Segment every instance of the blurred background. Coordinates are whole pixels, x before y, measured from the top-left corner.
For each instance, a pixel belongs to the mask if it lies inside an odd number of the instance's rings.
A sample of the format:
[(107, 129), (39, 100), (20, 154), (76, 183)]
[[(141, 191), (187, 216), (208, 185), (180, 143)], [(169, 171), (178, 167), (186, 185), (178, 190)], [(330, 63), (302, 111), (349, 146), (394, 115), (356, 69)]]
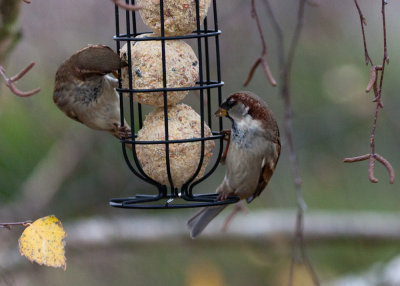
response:
[[(212, 224), (216, 231), (192, 241), (186, 232), (185, 221), (195, 210), (149, 211), (122, 210), (108, 207), (109, 198), (155, 192), (132, 174), (124, 161), (119, 142), (111, 136), (92, 130), (67, 118), (54, 104), (52, 99), (55, 73), (60, 63), (77, 50), (89, 44), (103, 44), (115, 48), (114, 6), (110, 0), (62, 1), (33, 0), (31, 5), (22, 2), (18, 26), (22, 33), (22, 38), (11, 54), (1, 63), (11, 76), (31, 61), (37, 62), (35, 68), (17, 84), (23, 90), (40, 87), (42, 92), (30, 98), (17, 98), (1, 82), (0, 89), (0, 183), (1, 221), (20, 221), (55, 214), (67, 228), (67, 271), (51, 269), (32, 264), (19, 256), (17, 238), (23, 229), (0, 230), (0, 285), (185, 285), (190, 286), (287, 285), (291, 255), (291, 234), (294, 230), (294, 223), (296, 202), (286, 140), (282, 138), (282, 155), (276, 171), (266, 191), (249, 206), (250, 215), (241, 215), (227, 234), (218, 232), (222, 221)], [(320, 1), (318, 6), (307, 5), (303, 31), (294, 62), (292, 80), (294, 139), (298, 155), (305, 199), (308, 207), (305, 217), (308, 255), (323, 284), (330, 285), (394, 285), (385, 274), (400, 253), (400, 222), (398, 213), (400, 198), (398, 182), (391, 185), (386, 171), (379, 163), (374, 170), (379, 183), (373, 184), (368, 181), (368, 162), (344, 164), (342, 158), (370, 153), (369, 141), (375, 108), (372, 95), (364, 93), (371, 71), (365, 66), (359, 17), (353, 1)], [(261, 51), (261, 42), (250, 12), (250, 1), (218, 0), (222, 70), (223, 97), (241, 89), (251, 66)], [(396, 171), (400, 169), (400, 113), (399, 82), (396, 78), (400, 73), (400, 22), (397, 18), (400, 8), (399, 1), (390, 1), (386, 8), (388, 50), (391, 62), (385, 71), (383, 94), (384, 108), (379, 115), (376, 137), (376, 151), (390, 161)], [(369, 51), (374, 63), (381, 63), (383, 47), (380, 1), (359, 0), (367, 21), (366, 34)], [(283, 104), (276, 88), (271, 87), (260, 68), (247, 88), (264, 98), (270, 105), (283, 130)], [(298, 1), (270, 0), (272, 7), (283, 28), (287, 47), (294, 30)], [(274, 75), (278, 80), (277, 41), (268, 20), (263, 0), (256, 2), (268, 48), (268, 60)], [(225, 172), (222, 166), (206, 181), (197, 188), (198, 192), (214, 192)], [(295, 268), (295, 285), (312, 285), (306, 269), (301, 266)], [(240, 221), (252, 225), (253, 219), (262, 224), (242, 236)], [(307, 224), (312, 230), (317, 224), (307, 223), (308, 217), (315, 218), (319, 225), (307, 235)], [(190, 103), (199, 99), (191, 93), (184, 102)], [(341, 229), (341, 224), (346, 222), (358, 227)], [(278, 231), (266, 232), (270, 222)], [(115, 226), (121, 234), (109, 234)]]

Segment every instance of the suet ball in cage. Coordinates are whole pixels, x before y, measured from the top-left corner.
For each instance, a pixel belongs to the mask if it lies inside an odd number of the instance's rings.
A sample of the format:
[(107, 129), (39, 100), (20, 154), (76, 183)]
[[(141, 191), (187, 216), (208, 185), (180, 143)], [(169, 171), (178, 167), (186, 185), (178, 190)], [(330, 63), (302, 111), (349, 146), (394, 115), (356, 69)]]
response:
[[(201, 154), (201, 142), (189, 142), (183, 143), (170, 144), (169, 149), (169, 156), (171, 176), (175, 187), (180, 187), (193, 176), (198, 166)], [(168, 130), (170, 140), (180, 140), (201, 137), (201, 123), (200, 116), (189, 106), (185, 104), (180, 104), (168, 108)], [(169, 185), (168, 176), (166, 166), (166, 159), (165, 146), (162, 144), (141, 144), (137, 146), (137, 155), (142, 165), (143, 171), (150, 177), (162, 185)], [(143, 127), (138, 133), (137, 141), (165, 141), (164, 108), (157, 108), (146, 116)], [(212, 150), (216, 144), (212, 140), (208, 140), (205, 144), (204, 158), (201, 169), (197, 176), (198, 179), (203, 176), (206, 167), (212, 155)], [(209, 127), (204, 122), (204, 137), (211, 137), (211, 131)]]
[[(185, 0), (164, 0), (163, 4), (164, 6), (164, 36), (178, 36), (188, 34), (197, 29), (197, 22), (196, 5), (195, 1)], [(141, 7), (140, 14), (145, 24), (154, 32), (159, 35), (161, 35), (160, 7), (160, 0), (137, 0), (137, 4)], [(199, 0), (199, 11), (200, 23), (204, 20), (210, 5), (211, 0)]]
[[(132, 88), (137, 89), (155, 89), (163, 87), (162, 45), (160, 41), (140, 41), (136, 42), (131, 42), (132, 76)], [(167, 87), (182, 88), (195, 86), (199, 76), (199, 72), (198, 59), (192, 48), (185, 42), (180, 40), (165, 41), (166, 80), (167, 82)], [(133, 95), (134, 100), (140, 103), (155, 106), (164, 106), (164, 91), (158, 92), (140, 92)], [(189, 90), (183, 90), (179, 91), (170, 91), (167, 93), (168, 105), (175, 105), (180, 101), (188, 94)], [(122, 70), (122, 87), (129, 89), (129, 77), (128, 66)], [(120, 54), (122, 59), (128, 62), (127, 52), (129, 51), (126, 43), (121, 49)], [(140, 38), (155, 36), (154, 34), (144, 34), (137, 37)]]

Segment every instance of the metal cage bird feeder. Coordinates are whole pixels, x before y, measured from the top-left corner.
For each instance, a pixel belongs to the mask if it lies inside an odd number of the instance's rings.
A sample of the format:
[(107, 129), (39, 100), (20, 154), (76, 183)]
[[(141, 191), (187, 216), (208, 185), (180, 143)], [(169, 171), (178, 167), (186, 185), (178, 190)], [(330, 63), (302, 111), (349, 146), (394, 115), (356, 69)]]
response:
[[(240, 199), (233, 195), (224, 200), (217, 200), (217, 193), (197, 194), (193, 191), (195, 187), (210, 176), (216, 169), (222, 156), (224, 135), (222, 118), (218, 119), (218, 124), (213, 124), (213, 113), (221, 103), (221, 95), (223, 83), (221, 77), (219, 38), (221, 32), (218, 28), (217, 9), (217, 0), (211, 0), (209, 15), (209, 22), (207, 16), (201, 21), (199, 0), (194, 0), (196, 16), (196, 30), (190, 34), (179, 36), (165, 36), (164, 11), (165, 0), (160, 0), (160, 35), (152, 34), (148, 37), (142, 38), (135, 37), (149, 32), (139, 32), (136, 11), (127, 11), (115, 5), (115, 12), (116, 34), (115, 39), (118, 53), (120, 53), (122, 44), (127, 44), (127, 56), (129, 79), (129, 88), (123, 88), (121, 77), (121, 69), (118, 73), (119, 83), (117, 90), (120, 97), (121, 126), (124, 125), (126, 114), (128, 123), (132, 128), (132, 134), (121, 140), (123, 154), (127, 164), (132, 172), (140, 179), (152, 185), (159, 191), (155, 195), (143, 195), (137, 194), (132, 197), (110, 199), (110, 205), (114, 207), (127, 208), (154, 208), (158, 209), (173, 208), (184, 208), (208, 206), (235, 203)], [(201, 136), (197, 138), (170, 140), (169, 135), (168, 108), (167, 99), (168, 92), (193, 90), (199, 92), (199, 110), (201, 125)], [(166, 54), (166, 42), (173, 40), (190, 40), (194, 41), (197, 50), (199, 77), (194, 87), (167, 87)], [(161, 42), (162, 72), (162, 88), (142, 89), (133, 89), (132, 78), (132, 65), (134, 60), (131, 56), (131, 42), (148, 41), (157, 41)], [(143, 141), (137, 140), (137, 134), (134, 127), (143, 128), (143, 105), (133, 100), (134, 93), (142, 93), (153, 92), (162, 92), (164, 103), (164, 140), (156, 141)], [(175, 187), (171, 174), (170, 157), (170, 144), (181, 144), (188, 143), (197, 144), (201, 143), (201, 149), (199, 162), (196, 170), (180, 188)], [(169, 185), (161, 184), (146, 174), (137, 155), (137, 148), (138, 144), (163, 144), (165, 148), (165, 159)], [(216, 143), (213, 152), (217, 155), (204, 175), (197, 178), (204, 160), (206, 140), (212, 140)], [(212, 45), (215, 46), (214, 55), (216, 68), (212, 70), (210, 58)], [(206, 137), (204, 127), (206, 122), (211, 130), (211, 136)], [(216, 70), (216, 80), (212, 80), (211, 72)], [(127, 4), (135, 4), (134, 0), (126, 0)], [(126, 32), (121, 34), (121, 27), (125, 26)], [(127, 148), (128, 144), (132, 148)]]

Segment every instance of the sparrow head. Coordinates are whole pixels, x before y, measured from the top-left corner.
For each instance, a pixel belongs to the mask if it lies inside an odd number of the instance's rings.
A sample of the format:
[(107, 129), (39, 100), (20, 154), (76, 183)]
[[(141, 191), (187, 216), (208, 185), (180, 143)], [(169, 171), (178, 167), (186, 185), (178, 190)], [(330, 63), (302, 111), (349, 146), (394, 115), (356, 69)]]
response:
[(235, 123), (238, 123), (244, 120), (249, 121), (255, 121), (261, 124), (263, 128), (268, 129), (276, 133), (278, 132), (278, 127), (276, 122), (269, 107), (266, 102), (261, 99), (256, 95), (248, 91), (240, 91), (230, 95), (221, 105), (215, 114), (217, 116), (222, 117), (226, 117), (230, 119)]

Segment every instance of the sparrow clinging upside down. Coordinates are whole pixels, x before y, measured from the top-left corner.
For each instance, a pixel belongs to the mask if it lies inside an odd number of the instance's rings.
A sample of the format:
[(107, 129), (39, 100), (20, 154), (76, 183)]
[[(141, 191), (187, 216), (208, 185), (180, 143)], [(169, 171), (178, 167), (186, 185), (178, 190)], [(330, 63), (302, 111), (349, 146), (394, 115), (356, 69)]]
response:
[[(108, 131), (118, 138), (120, 138), (120, 112), (119, 97), (115, 90), (119, 81), (106, 74), (113, 72), (126, 65), (115, 52), (107, 46), (97, 45), (91, 45), (78, 51), (60, 65), (56, 73), (55, 84), (53, 99), (56, 105), (69, 117), (93, 129)], [(125, 122), (124, 127), (128, 133), (129, 127)]]
[[(224, 200), (230, 195), (236, 195), (241, 199), (245, 199), (249, 203), (262, 192), (267, 185), (274, 171), (279, 158), (281, 147), (278, 126), (267, 104), (261, 99), (253, 93), (246, 91), (240, 91), (231, 95), (225, 100), (217, 111), (215, 115), (229, 118), (232, 122), (232, 128), (230, 134), (230, 139), (225, 161), (226, 167), (226, 173), (223, 181), (217, 189), (218, 197), (219, 200)], [(221, 206), (205, 207), (188, 220), (188, 226), (191, 232), (191, 237), (194, 238), (199, 235), (212, 219), (216, 217), (227, 205), (219, 205)]]

